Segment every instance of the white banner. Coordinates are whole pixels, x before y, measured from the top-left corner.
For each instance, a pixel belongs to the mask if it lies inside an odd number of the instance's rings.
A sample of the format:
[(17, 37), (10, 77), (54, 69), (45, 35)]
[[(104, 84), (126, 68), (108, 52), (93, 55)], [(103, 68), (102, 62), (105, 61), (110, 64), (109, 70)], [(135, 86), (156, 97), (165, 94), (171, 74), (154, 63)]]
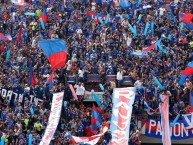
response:
[(64, 92), (59, 92), (61, 93), (57, 93), (53, 94), (53, 96), (51, 110), (48, 122), (48, 124), (43, 137), (39, 145), (49, 145), (51, 140), (52, 139), (59, 122), (61, 113), (63, 98)]
[(129, 138), (130, 122), (132, 113), (133, 105), (135, 97), (135, 89), (134, 87), (131, 87), (127, 88), (115, 88), (113, 92), (113, 104), (111, 121), (110, 130), (112, 134), (112, 139), (110, 143), (110, 145), (128, 145)]
[(101, 137), (102, 136), (108, 131), (109, 124), (106, 124), (100, 132), (100, 134), (95, 135), (88, 137), (79, 137), (73, 136), (70, 138), (71, 142), (75, 144), (80, 144), (78, 143), (93, 145), (97, 144)]

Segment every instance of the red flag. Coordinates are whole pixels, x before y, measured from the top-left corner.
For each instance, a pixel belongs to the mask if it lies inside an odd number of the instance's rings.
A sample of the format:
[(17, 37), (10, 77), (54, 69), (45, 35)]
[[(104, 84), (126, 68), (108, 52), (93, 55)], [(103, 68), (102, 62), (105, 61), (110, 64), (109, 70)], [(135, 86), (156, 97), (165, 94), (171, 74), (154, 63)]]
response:
[(144, 52), (150, 52), (155, 46), (155, 44), (150, 45), (148, 48), (147, 48), (141, 51)]
[(30, 72), (29, 81), (29, 85), (34, 86), (35, 86), (36, 82), (35, 77), (33, 72), (33, 68), (30, 64)]
[(36, 82), (35, 77), (33, 72), (32, 76), (31, 85), (34, 86), (35, 86)]
[(181, 17), (181, 21), (185, 23), (192, 23), (193, 18), (193, 14), (189, 13), (187, 15), (186, 13), (182, 19)]
[(21, 41), (22, 29), (22, 25), (21, 25), (18, 33), (16, 42), (16, 46), (19, 46), (19, 42)]

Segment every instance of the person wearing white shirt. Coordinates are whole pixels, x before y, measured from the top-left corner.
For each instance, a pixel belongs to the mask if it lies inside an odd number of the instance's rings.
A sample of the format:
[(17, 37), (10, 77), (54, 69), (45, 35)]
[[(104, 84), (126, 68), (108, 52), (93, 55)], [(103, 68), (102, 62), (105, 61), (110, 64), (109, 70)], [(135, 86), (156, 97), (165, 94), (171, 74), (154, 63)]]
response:
[(96, 7), (96, 3), (94, 2), (91, 3), (92, 6), (91, 10), (94, 11), (95, 11)]
[(81, 82), (79, 82), (77, 86), (77, 83), (74, 87), (76, 90), (76, 94), (78, 98), (79, 102), (81, 102), (83, 98), (85, 92), (85, 88)]
[(142, 87), (143, 82), (141, 80), (137, 80), (134, 84), (134, 86), (137, 87), (135, 88), (140, 90)]
[(132, 42), (132, 38), (130, 34), (127, 38), (127, 46), (130, 47)]
[(68, 60), (68, 63), (67, 61), (66, 66), (67, 74), (69, 74), (72, 66), (72, 61), (70, 60)]
[(117, 73), (117, 80), (118, 88), (121, 87), (123, 80), (123, 70), (121, 68)]
[(83, 33), (81, 28), (79, 26), (78, 29), (76, 31), (77, 35), (80, 37), (82, 33)]
[(78, 82), (83, 82), (83, 78), (84, 72), (79, 66), (78, 71)]
[(177, 4), (178, 4), (179, 0), (174, 0), (174, 3)]
[(47, 109), (43, 108), (41, 108), (39, 112), (40, 112), (41, 115), (44, 115), (47, 111)]
[(165, 10), (165, 8), (161, 8), (163, 7), (159, 8), (159, 15), (162, 16), (164, 14)]

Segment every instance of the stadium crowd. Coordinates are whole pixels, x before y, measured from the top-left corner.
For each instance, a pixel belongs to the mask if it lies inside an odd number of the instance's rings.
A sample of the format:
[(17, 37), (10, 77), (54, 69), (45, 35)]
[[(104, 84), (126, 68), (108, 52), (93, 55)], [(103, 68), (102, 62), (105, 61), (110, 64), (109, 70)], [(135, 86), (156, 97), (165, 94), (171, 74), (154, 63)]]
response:
[[(130, 129), (131, 133), (130, 145), (140, 144), (140, 129), (137, 125), (138, 116), (141, 115), (141, 119), (146, 119), (146, 114), (144, 104), (145, 100), (151, 109), (147, 114), (159, 114), (158, 109), (160, 100), (158, 96), (162, 93), (170, 94), (170, 118), (173, 119), (178, 114), (187, 113), (189, 105), (189, 95), (192, 89), (192, 77), (188, 78), (183, 86), (178, 85), (181, 71), (185, 68), (188, 63), (193, 60), (192, 46), (190, 44), (193, 40), (193, 32), (186, 28), (180, 29), (180, 20), (179, 15), (182, 13), (193, 13), (193, 4), (191, 0), (176, 0), (166, 5), (165, 0), (142, 0), (141, 2), (129, 0), (130, 7), (125, 9), (118, 5), (119, 0), (115, 0), (115, 3), (105, 0), (100, 4), (96, 3), (95, 0), (66, 0), (65, 6), (63, 0), (54, 0), (50, 1), (36, 0), (26, 0), (26, 6), (18, 6), (2, 1), (0, 8), (1, 11), (0, 22), (1, 33), (5, 35), (11, 34), (12, 40), (8, 41), (0, 40), (0, 90), (4, 89), (13, 91), (19, 94), (23, 94), (23, 98), (7, 97), (0, 95), (0, 136), (5, 137), (5, 145), (22, 145), (27, 144), (29, 134), (33, 134), (33, 144), (36, 145), (40, 142), (46, 128), (48, 121), (53, 93), (64, 91), (64, 99), (67, 103), (67, 107), (63, 106), (59, 124), (51, 144), (59, 144), (70, 145), (72, 144), (66, 134), (69, 132), (73, 135), (78, 136), (90, 136), (94, 134), (90, 130), (92, 104), (84, 103), (84, 94), (87, 89), (88, 74), (99, 74), (105, 90), (102, 101), (101, 114), (102, 122), (98, 129), (100, 131), (102, 124), (111, 120), (113, 87), (123, 87), (123, 76), (127, 76), (131, 80), (130, 85), (137, 88)], [(67, 62), (65, 67), (54, 71), (51, 70), (49, 62), (38, 45), (39, 39), (63, 39), (67, 45)], [(47, 9), (47, 17), (48, 21), (45, 25), (46, 30), (42, 30), (40, 23), (37, 16), (28, 16), (23, 13), (28, 12), (34, 12), (37, 10), (43, 10), (45, 6)], [(155, 48), (146, 55), (141, 58), (132, 54), (134, 52), (139, 52), (148, 47), (161, 38), (162, 51)], [(74, 87), (79, 100), (74, 102), (67, 80), (68, 75), (77, 77)], [(147, 21), (154, 22), (155, 31), (153, 35), (149, 29), (146, 37), (142, 34)], [(36, 81), (35, 86), (30, 85), (29, 80), (29, 72), (30, 64), (32, 64)], [(98, 144), (103, 145), (107, 145), (112, 137), (109, 131), (100, 140)], [(164, 86), (165, 90), (161, 92), (152, 80), (155, 75)], [(54, 75), (54, 84), (51, 90), (45, 83), (52, 72)], [(96, 14), (103, 16), (110, 15), (109, 21), (103, 24), (96, 18)], [(134, 36), (127, 24), (136, 24), (136, 28), (138, 35)], [(116, 75), (116, 81), (108, 81), (104, 79), (109, 75)], [(21, 26), (22, 28), (22, 35), (21, 40), (17, 46), (16, 44)], [(136, 23), (137, 19), (140, 14), (142, 15), (140, 22)], [(143, 9), (145, 5), (151, 5), (151, 8)], [(6, 58), (8, 49), (10, 52), (10, 57)], [(32, 115), (29, 108), (33, 108), (34, 112)], [(32, 96), (37, 99), (40, 101), (33, 101)], [(170, 34), (171, 39), (167, 39)]]

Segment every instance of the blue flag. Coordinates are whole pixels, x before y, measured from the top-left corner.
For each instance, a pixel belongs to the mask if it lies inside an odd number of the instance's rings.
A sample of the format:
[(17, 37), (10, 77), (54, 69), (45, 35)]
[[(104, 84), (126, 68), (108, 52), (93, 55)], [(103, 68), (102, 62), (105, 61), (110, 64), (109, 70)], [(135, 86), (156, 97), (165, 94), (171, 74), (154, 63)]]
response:
[(9, 49), (6, 54), (6, 63), (10, 57), (11, 53), (11, 51)]

